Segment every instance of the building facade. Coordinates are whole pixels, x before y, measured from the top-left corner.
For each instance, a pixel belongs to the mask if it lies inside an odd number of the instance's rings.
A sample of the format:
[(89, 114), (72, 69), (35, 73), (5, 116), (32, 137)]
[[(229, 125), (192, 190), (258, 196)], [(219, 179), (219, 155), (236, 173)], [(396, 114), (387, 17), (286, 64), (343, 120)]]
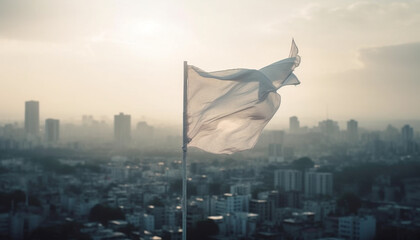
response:
[(57, 143), (59, 140), (59, 134), (60, 124), (58, 119), (46, 119), (45, 124), (45, 138), (46, 142), (51, 143)]
[(279, 169), (274, 172), (274, 186), (275, 188), (280, 189), (286, 192), (291, 191), (302, 191), (302, 172), (298, 170), (286, 169)]
[(37, 101), (26, 101), (25, 104), (25, 133), (29, 136), (39, 136), (39, 127), (40, 129), (39, 120), (39, 102)]
[(355, 216), (348, 216), (344, 217), (340, 217), (338, 220), (338, 236), (350, 240), (370, 240), (374, 239), (376, 231), (376, 219), (372, 216), (361, 216), (363, 217)]
[(300, 123), (297, 117), (295, 116), (293, 116), (289, 118), (289, 132), (293, 134), (295, 134), (299, 132), (300, 127)]
[(305, 182), (304, 186), (305, 194), (306, 197), (315, 197), (321, 195), (327, 195), (332, 196), (333, 192), (333, 178), (332, 173), (314, 172), (310, 171), (305, 173)]
[(131, 116), (126, 114), (120, 113), (119, 115), (115, 115), (114, 118), (114, 137), (115, 143), (119, 146), (128, 146), (131, 140)]

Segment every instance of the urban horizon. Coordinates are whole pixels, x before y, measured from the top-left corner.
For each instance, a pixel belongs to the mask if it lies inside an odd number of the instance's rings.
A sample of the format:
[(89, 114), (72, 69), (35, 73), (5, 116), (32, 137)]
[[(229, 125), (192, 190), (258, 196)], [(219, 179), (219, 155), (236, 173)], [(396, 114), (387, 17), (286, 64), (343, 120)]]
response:
[[(304, 127), (313, 128), (317, 126), (321, 120), (333, 120), (338, 122), (340, 128), (344, 129), (348, 121), (353, 119), (358, 121), (361, 125), (358, 127), (368, 130), (378, 131), (383, 129), (390, 125), (400, 128), (407, 124), (411, 125), (416, 129), (420, 129), (420, 119), (401, 119), (397, 118), (383, 119), (360, 119), (351, 117), (345, 118), (335, 118), (326, 112), (325, 117), (317, 119), (298, 116)], [(143, 115), (138, 116), (134, 116), (127, 112), (117, 112), (113, 115), (96, 115), (93, 113), (85, 113), (78, 116), (66, 117), (63, 118), (43, 116), (42, 111), (40, 111), (39, 119), (42, 126), (46, 119), (59, 119), (62, 124), (83, 124), (83, 117), (89, 116), (95, 118), (96, 121), (100, 121), (112, 125), (114, 115), (121, 113), (123, 113), (131, 116), (133, 120), (131, 125), (134, 126), (139, 122), (145, 122), (155, 127), (159, 127), (168, 129), (172, 129), (176, 131), (181, 131), (182, 126), (181, 122), (176, 124), (160, 120), (149, 118)], [(286, 130), (289, 126), (289, 118), (297, 115), (285, 116), (281, 116), (280, 110), (273, 118), (267, 126), (266, 129), (273, 130)], [(0, 119), (0, 125), (13, 124), (18, 124), (18, 126), (24, 126), (24, 104), (22, 110), (22, 118), (3, 120)], [(23, 103), (30, 101), (40, 102), (36, 100), (28, 100)], [(179, 121), (182, 121), (182, 114), (180, 114)], [(52, 116), (56, 116), (53, 113)]]
[(302, 0), (290, 1), (268, 0), (157, 1), (135, 0), (71, 0), (0, 0), (0, 239), (9, 240), (361, 240), (403, 240), (420, 239), (420, 73), (420, 0)]

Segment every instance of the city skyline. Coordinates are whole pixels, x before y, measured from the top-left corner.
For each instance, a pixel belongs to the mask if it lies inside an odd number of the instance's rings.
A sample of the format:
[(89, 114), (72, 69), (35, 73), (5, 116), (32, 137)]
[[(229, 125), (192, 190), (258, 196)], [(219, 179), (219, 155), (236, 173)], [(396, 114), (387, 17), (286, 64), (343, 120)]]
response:
[[(270, 121), (267, 126), (266, 130), (286, 130), (291, 131), (291, 123), (296, 128), (314, 128), (319, 127), (319, 122), (331, 120), (337, 123), (340, 129), (343, 130), (349, 127), (349, 122), (355, 121), (355, 118), (339, 119), (329, 118), (328, 116), (318, 119), (306, 120), (301, 126), (300, 123), (301, 117), (293, 115), (294, 116), (284, 117), (285, 122), (272, 124)], [(420, 129), (420, 119), (394, 120), (364, 120), (356, 119), (356, 128), (358, 124), (362, 123), (360, 127), (361, 129), (372, 130), (383, 130), (390, 126), (401, 128), (408, 124), (412, 126), (415, 130), (414, 133), (416, 133), (416, 129)], [(58, 119), (64, 124), (69, 124), (84, 125), (88, 122), (92, 123), (98, 121), (105, 124), (111, 124), (110, 127), (115, 122), (115, 113), (110, 116), (95, 116), (91, 114), (82, 114), (73, 118)], [(167, 124), (157, 121), (157, 122), (142, 115), (143, 116), (133, 116), (130, 126), (134, 128), (139, 123), (151, 123), (152, 126), (175, 130), (182, 126), (178, 124)], [(31, 123), (39, 126), (45, 126), (45, 124), (41, 124), (46, 120), (51, 119), (50, 115), (43, 117), (40, 108), (40, 102), (36, 100), (25, 101), (25, 112), (29, 105), (38, 109), (31, 111), (37, 113), (37, 119), (38, 123)], [(0, 121), (0, 125), (15, 124), (21, 124), (25, 129), (25, 120), (28, 113), (24, 112), (23, 119), (6, 120)]]
[[(359, 121), (352, 118), (339, 120), (327, 117), (316, 120), (310, 121), (310, 123), (304, 122), (304, 124), (300, 126), (300, 117), (296, 116), (291, 116), (287, 118), (287, 122), (280, 124), (268, 124), (267, 130), (286, 130), (293, 133), (297, 133), (297, 129), (307, 129), (320, 127), (320, 122), (335, 122), (338, 126), (340, 130), (345, 130), (349, 131), (349, 124), (353, 125), (356, 124), (356, 130), (358, 127)], [(36, 125), (38, 129), (42, 126), (46, 127), (46, 124), (43, 125), (40, 123), (53, 118), (49, 117), (42, 117), (40, 109), (40, 102), (35, 100), (25, 101), (25, 110), (23, 119), (4, 121), (0, 121), (0, 125), (15, 124), (22, 123), (25, 130), (27, 127), (25, 122), (28, 115), (28, 110), (36, 119), (32, 120), (32, 125)], [(389, 121), (385, 120), (379, 121), (372, 121), (362, 122), (361, 129), (372, 130), (383, 130), (391, 126), (401, 128), (409, 125), (414, 126), (414, 134), (416, 133), (416, 129), (420, 128), (420, 119), (418, 120), (405, 120)], [(100, 116), (100, 119), (95, 119), (94, 115), (84, 114), (78, 116), (77, 119), (72, 118), (71, 120), (67, 119), (53, 119), (64, 122), (66, 124), (89, 125), (95, 122), (99, 122), (107, 124), (115, 124), (116, 115), (108, 116)], [(152, 126), (159, 127), (177, 129), (182, 126), (171, 124), (167, 125), (150, 121), (145, 121), (145, 116), (138, 117), (134, 116), (132, 119), (130, 114), (130, 122), (130, 127), (134, 128), (138, 124), (145, 124), (152, 122)], [(36, 133), (34, 136), (38, 135), (40, 133)]]
[(203, 1), (85, 0), (0, 0), (0, 239), (27, 240), (49, 239), (136, 240), (178, 240), (213, 239), (270, 240), (323, 239), (393, 240), (420, 239), (420, 113), (418, 109), (420, 82), (420, 0), (297, 0), (293, 1), (223, 0)]

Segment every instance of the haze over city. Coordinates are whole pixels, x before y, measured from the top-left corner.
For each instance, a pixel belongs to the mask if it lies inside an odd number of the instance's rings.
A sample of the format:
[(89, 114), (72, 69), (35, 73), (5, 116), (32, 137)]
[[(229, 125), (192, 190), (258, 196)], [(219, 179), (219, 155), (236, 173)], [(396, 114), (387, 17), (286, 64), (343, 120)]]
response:
[(218, 0), (208, 1), (186, 0), (89, 0), (58, 1), (54, 0), (0, 0), (0, 239), (15, 240), (75, 239), (80, 240), (401, 240), (420, 239), (420, 77), (420, 0), (315, 0)]
[(294, 38), (300, 50), (302, 62), (295, 72), (303, 84), (296, 87), (283, 88), (279, 90), (283, 102), (268, 128), (285, 127), (290, 116), (297, 115), (303, 124), (311, 126), (328, 117), (343, 122), (353, 118), (358, 119), (361, 124), (379, 121), (385, 126), (388, 122), (397, 121), (405, 122), (420, 119), (420, 112), (415, 110), (418, 102), (420, 49), (420, 1), (414, 1), (292, 1), (213, 1), (209, 2), (195, 1), (65, 1), (2, 1), (0, 3), (0, 69), (1, 88), (0, 101), (0, 122), (23, 121), (23, 102), (33, 99), (41, 102), (41, 119), (51, 117), (60, 119), (65, 122), (78, 122), (83, 114), (91, 114), (112, 121), (112, 116), (120, 111), (130, 114), (135, 118), (154, 124), (179, 126), (181, 122), (182, 102), (182, 64), (184, 60), (207, 71), (212, 71), (233, 68), (260, 68), (288, 56), (290, 41)]

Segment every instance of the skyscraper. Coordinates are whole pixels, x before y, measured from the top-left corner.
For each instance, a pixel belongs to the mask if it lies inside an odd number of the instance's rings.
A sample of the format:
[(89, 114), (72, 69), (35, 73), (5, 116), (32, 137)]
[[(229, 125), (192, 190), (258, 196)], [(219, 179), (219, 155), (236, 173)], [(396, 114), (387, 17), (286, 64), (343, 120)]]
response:
[(302, 172), (298, 170), (286, 169), (281, 169), (274, 171), (274, 186), (275, 188), (279, 188), (284, 191), (286, 192), (291, 191), (302, 191)]
[(282, 145), (280, 144), (269, 144), (268, 149), (269, 162), (280, 162), (284, 160), (282, 150)]
[(125, 146), (128, 145), (131, 139), (131, 117), (132, 116), (121, 113), (119, 115), (115, 115), (114, 118), (114, 139), (117, 145), (121, 146)]
[(329, 119), (319, 122), (319, 126), (321, 133), (322, 133), (326, 136), (331, 139), (334, 139), (338, 137), (340, 131), (339, 127), (338, 122)]
[(403, 143), (411, 142), (413, 139), (414, 134), (413, 133), (413, 129), (410, 125), (406, 124), (408, 125), (404, 125), (401, 130), (402, 135), (402, 139)]
[(358, 122), (352, 119), (347, 122), (347, 138), (349, 142), (353, 143), (357, 142), (358, 138)]
[(316, 172), (311, 172), (306, 172), (305, 175), (305, 181), (304, 186), (305, 196), (308, 197), (312, 197), (320, 195), (327, 195), (332, 196), (333, 192), (333, 180), (332, 173)]
[(58, 142), (59, 138), (59, 120), (55, 119), (46, 119), (45, 124), (45, 138), (48, 143), (54, 143)]
[(299, 132), (300, 127), (300, 123), (297, 117), (295, 116), (293, 116), (289, 118), (289, 129), (290, 133), (294, 133), (294, 134)]
[(410, 153), (414, 151), (415, 149), (415, 144), (413, 140), (414, 134), (413, 128), (409, 125), (407, 124), (406, 126), (405, 124), (401, 130), (402, 138), (402, 143), (403, 151), (406, 153)]
[(26, 101), (25, 104), (25, 133), (29, 136), (38, 136), (39, 134), (39, 102), (37, 101)]

